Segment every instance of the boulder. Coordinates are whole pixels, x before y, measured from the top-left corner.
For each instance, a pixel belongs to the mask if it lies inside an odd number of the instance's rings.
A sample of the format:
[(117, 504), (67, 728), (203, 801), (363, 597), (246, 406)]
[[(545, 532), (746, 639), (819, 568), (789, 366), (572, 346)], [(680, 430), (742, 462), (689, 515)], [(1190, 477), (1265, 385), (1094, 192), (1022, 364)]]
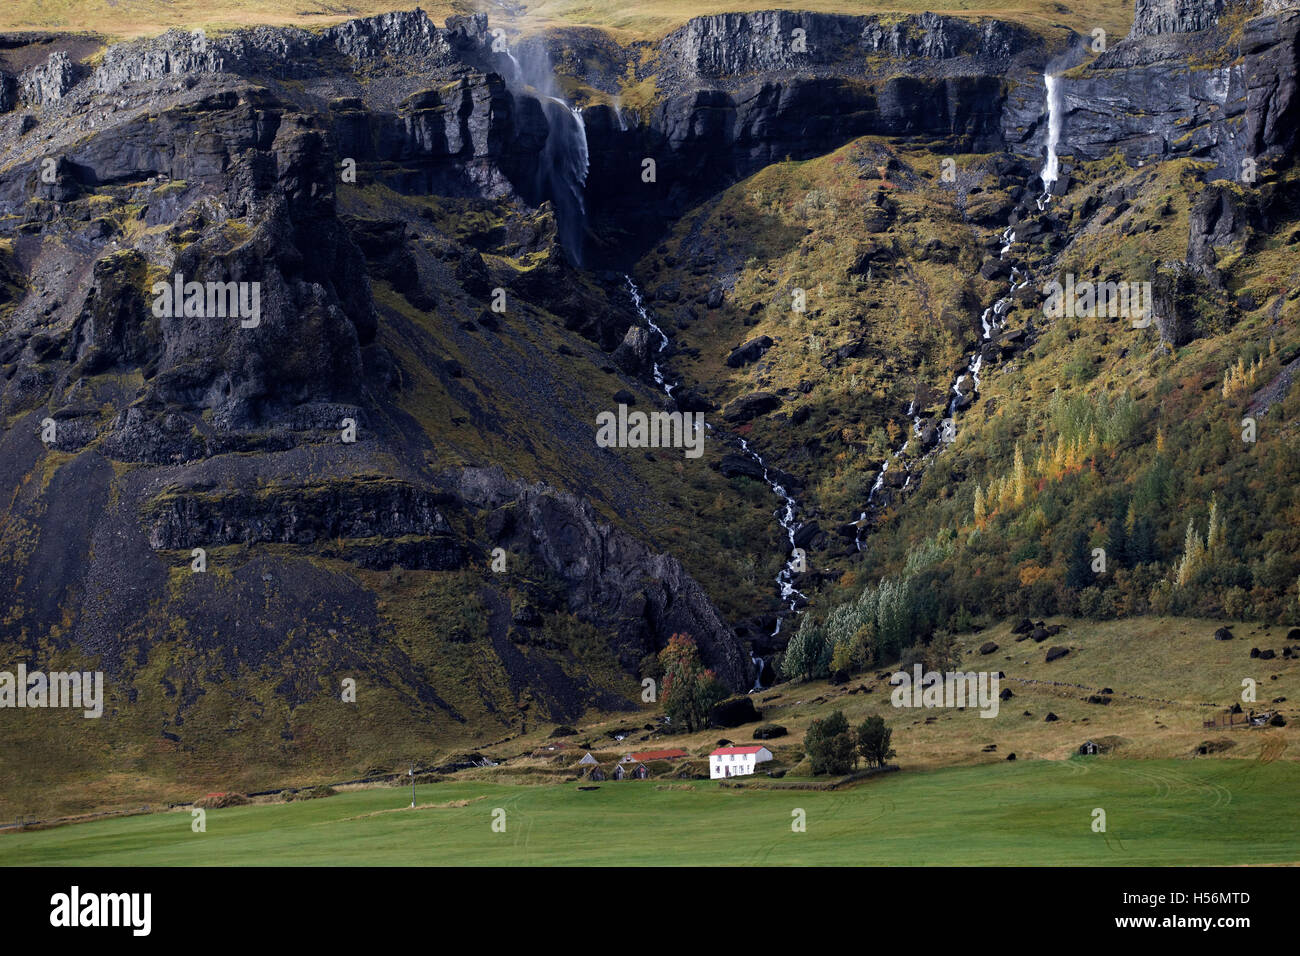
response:
[(632, 326), (627, 331), (622, 342), (613, 352), (612, 357), (615, 364), (625, 372), (632, 375), (642, 374), (649, 368), (651, 355), (650, 332), (641, 326)]
[(726, 421), (733, 423), (744, 423), (758, 416), (772, 412), (781, 405), (781, 399), (773, 393), (761, 391), (738, 397), (726, 406), (723, 411), (723, 416)]
[(1036, 627), (1029, 636), (1035, 643), (1041, 643), (1051, 636), (1049, 632), (1044, 627)]
[(991, 654), (997, 651), (999, 647), (995, 642), (989, 641), (983, 644), (979, 649), (980, 654), (985, 655)]
[(1011, 263), (1005, 260), (999, 259), (988, 259), (981, 267), (979, 271), (982, 278), (986, 280), (1000, 280), (1010, 277)]
[(773, 724), (764, 724), (754, 730), (753, 738), (757, 740), (766, 740), (786, 736), (787, 730), (784, 726)]
[(726, 361), (729, 367), (738, 368), (758, 360), (774, 343), (770, 336), (762, 335), (749, 341), (742, 345), (732, 350)]
[(1214, 633), (1214, 640), (1219, 641), (1227, 641), (1232, 640), (1234, 636), (1229, 628), (1225, 627), (1219, 627)]
[(1046, 657), (1046, 662), (1051, 662), (1065, 656), (1069, 653), (1069, 649), (1062, 646), (1053, 646), (1048, 651)]
[(808, 548), (821, 532), (818, 522), (814, 520), (802, 525), (797, 529), (793, 537), (793, 543), (796, 548)]
[(1044, 719), (1045, 722), (1054, 722), (1059, 720), (1060, 718), (1052, 712), (1049, 712)]
[(1031, 633), (1034, 628), (1033, 623), (1027, 618), (1023, 618), (1012, 628), (1011, 633), (1019, 635)]
[(764, 469), (758, 462), (747, 456), (739, 454), (726, 454), (719, 465), (721, 474), (725, 477), (730, 478), (741, 476), (751, 478), (762, 482), (764, 475)]
[(1012, 691), (1008, 688), (1005, 688), (1000, 691), (999, 696), (1000, 700), (1004, 700), (1003, 701), (1011, 699), (1014, 695)]
[(722, 728), (731, 728), (761, 720), (761, 713), (755, 707), (751, 698), (743, 695), (738, 695), (722, 701), (714, 705), (711, 709), (709, 718), (710, 726)]

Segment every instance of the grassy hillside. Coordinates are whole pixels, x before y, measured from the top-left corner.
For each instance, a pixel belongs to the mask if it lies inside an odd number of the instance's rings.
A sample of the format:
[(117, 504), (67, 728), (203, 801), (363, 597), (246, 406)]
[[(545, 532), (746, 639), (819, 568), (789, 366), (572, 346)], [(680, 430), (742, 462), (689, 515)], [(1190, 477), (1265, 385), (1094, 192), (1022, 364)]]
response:
[[(1125, 0), (1083, 0), (1066, 6), (1049, 0), (1026, 0), (1008, 5), (985, 5), (959, 0), (889, 0), (885, 2), (857, 2), (853, 0), (807, 0), (786, 4), (756, 0), (660, 0), (620, 6), (581, 0), (527, 0), (509, 6), (525, 13), (511, 21), (497, 4), (478, 5), (460, 0), (419, 4), (438, 23), (450, 14), (486, 10), (494, 23), (505, 23), (522, 30), (568, 26), (591, 26), (610, 29), (622, 39), (656, 39), (693, 17), (724, 12), (740, 12), (778, 8), (849, 14), (941, 12), (964, 16), (988, 16), (1043, 26), (1064, 25), (1086, 34), (1100, 26), (1112, 36), (1122, 35), (1132, 22), (1131, 4)], [(171, 28), (224, 28), (259, 24), (313, 26), (417, 6), (412, 0), (170, 0), (9, 0), (0, 11), (0, 30), (69, 30), (97, 32), (116, 39), (153, 35)]]
[[(800, 519), (816, 518), (831, 536), (811, 560), (840, 587), (821, 607), (858, 600), (865, 584), (888, 578), (918, 598), (897, 642), (874, 647), (877, 663), (892, 661), (912, 641), (940, 628), (1020, 614), (1081, 614), (1098, 620), (1156, 612), (1300, 624), (1300, 523), (1296, 512), (1300, 462), (1294, 454), (1300, 394), (1287, 388), (1300, 353), (1300, 313), (1295, 295), (1296, 174), (1290, 171), (1253, 187), (1198, 182), (1205, 165), (1186, 159), (1132, 170), (1115, 158), (1074, 166), (1069, 190), (1047, 212), (1070, 241), (1059, 251), (1041, 237), (1014, 244), (1010, 257), (1029, 265), (1031, 282), (1015, 294), (1005, 327), (1033, 333), (1030, 347), (983, 370), (978, 402), (958, 418), (954, 445), (928, 455), (912, 438), (900, 457), (925, 475), (875, 516), (877, 526), (861, 556), (837, 532), (863, 508), (881, 463), (909, 437), (908, 403), (929, 414), (942, 407), (954, 371), (977, 342), (976, 315), (1005, 293), (1006, 282), (981, 279), (978, 266), (996, 253), (1010, 205), (994, 173), (998, 157), (958, 156), (956, 183), (943, 183), (939, 156), (923, 148), (863, 138), (817, 160), (776, 163), (692, 211), (637, 268), (662, 314), (720, 285), (727, 291), (722, 306), (675, 338), (674, 372), (721, 403), (757, 388), (784, 396), (780, 411), (744, 427), (773, 463), (804, 478)], [(1044, 286), (1071, 273), (1077, 280), (1179, 283), (1177, 312), (1196, 332), (1175, 346), (1121, 318), (1051, 318), (1044, 313)], [(1216, 252), (1223, 284), (1175, 278), (1170, 263), (1188, 257), (1195, 209), (1208, 191), (1245, 210), (1269, 209), (1267, 221)], [(734, 370), (724, 364), (729, 350), (760, 334), (776, 342), (760, 361)], [(808, 296), (804, 313), (790, 307), (797, 288)], [(1104, 571), (1091, 569), (1097, 547), (1108, 554)], [(1256, 427), (1243, 441), (1243, 417)]]
[[(903, 774), (959, 766), (1005, 764), (1011, 752), (1021, 761), (1066, 759), (1087, 739), (1101, 741), (1118, 759), (1201, 760), (1196, 751), (1211, 742), (1214, 758), (1241, 765), (1278, 760), (1291, 763), (1300, 752), (1300, 723), (1292, 719), (1285, 728), (1208, 730), (1201, 725), (1240, 700), (1244, 677), (1257, 681), (1257, 703), (1245, 709), (1289, 709), (1300, 696), (1300, 658), (1252, 659), (1251, 647), (1279, 650), (1285, 645), (1285, 629), (1238, 627), (1235, 641), (1213, 641), (1214, 621), (1166, 617), (1096, 623), (1074, 619), (1050, 642), (1016, 641), (1008, 623), (958, 640), (962, 669), (1004, 671), (1001, 687), (1013, 693), (992, 719), (972, 710), (911, 710), (892, 707), (886, 671), (836, 685), (827, 681), (781, 684), (753, 697), (765, 722), (786, 727), (787, 735), (767, 741), (778, 768), (802, 775), (803, 735), (811, 721), (842, 709), (853, 726), (877, 713), (890, 725)], [(536, 718), (506, 729), (484, 715), (465, 725), (444, 721), (421, 727), (412, 722), (398, 693), (367, 691), (362, 712), (325, 698), (290, 712), (282, 709), (251, 719), (230, 706), (250, 685), (242, 680), (237, 686), (210, 690), (187, 722), (185, 745), (157, 739), (150, 731), (177, 709), (168, 697), (126, 709), (110, 696), (104, 720), (89, 721), (64, 712), (12, 711), (0, 747), (0, 764), (25, 766), (24, 775), (7, 783), (0, 819), (191, 801), (207, 792), (311, 785), (361, 775), (368, 770), (401, 771), (412, 758), (433, 766), (459, 748), (475, 748), (501, 764), (495, 768), (461, 771), (479, 785), (572, 782), (573, 762), (589, 748), (608, 766), (628, 751), (669, 747), (685, 749), (692, 760), (654, 768), (657, 775), (708, 769), (701, 759), (723, 738), (749, 743), (756, 725), (671, 735), (649, 733), (660, 711), (652, 704), (630, 713), (589, 712), (555, 755), (532, 756), (550, 743), (554, 724)], [(453, 702), (465, 708), (498, 664), (472, 646), (436, 643), (422, 652), (439, 658), (435, 666), (471, 676)], [(1058, 644), (1071, 649), (1066, 657), (1047, 664), (1045, 651)], [(261, 736), (233, 738), (228, 730), (247, 725)], [(990, 655), (977, 652), (989, 640), (1000, 648)], [(298, 739), (295, 747), (279, 736), (282, 727)], [(1107, 687), (1106, 704), (1087, 700)], [(80, 780), (93, 771), (98, 782), (88, 787)], [(405, 571), (413, 589), (422, 574)], [(50, 720), (58, 721), (61, 732), (50, 734)]]
[[(664, 785), (653, 781), (609, 783), (583, 793), (572, 786), (525, 787), (482, 784), (440, 784), (417, 788), (418, 808), (409, 810), (409, 788), (373, 789), (299, 803), (208, 811), (206, 833), (193, 833), (188, 810), (84, 824), (52, 830), (0, 835), (0, 862), (10, 865), (619, 865), (1222, 865), (1294, 863), (1300, 860), (1300, 810), (1290, 795), (1300, 783), (1300, 766), (1290, 762), (1224, 761), (1128, 761), (1092, 757), (1058, 761), (1031, 761), (926, 773), (893, 773), (848, 790), (827, 792), (724, 788), (710, 782)], [(1096, 808), (1106, 812), (1106, 832), (1091, 830)], [(492, 831), (493, 812), (504, 809), (505, 833)], [(806, 816), (806, 832), (791, 831), (796, 809)]]
[[(1267, 661), (1250, 658), (1251, 647), (1280, 651), (1285, 644), (1286, 629), (1238, 627), (1234, 641), (1213, 641), (1215, 622), (1196, 619), (1148, 618), (1098, 623), (1063, 619), (1064, 630), (1041, 644), (1015, 638), (1008, 623), (959, 639), (956, 646), (961, 670), (1004, 672), (1001, 688), (1013, 692), (992, 718), (981, 717), (976, 709), (896, 709), (890, 701), (889, 668), (837, 684), (823, 680), (779, 684), (753, 697), (766, 722), (786, 727), (788, 734), (765, 742), (774, 753), (777, 766), (802, 774), (802, 737), (811, 722), (841, 709), (853, 727), (875, 713), (891, 727), (899, 764), (908, 769), (1005, 762), (1011, 752), (1019, 759), (1064, 759), (1088, 739), (1103, 740), (1119, 757), (1159, 759), (1191, 758), (1206, 741), (1229, 741), (1218, 756), (1247, 759), (1295, 759), (1300, 753), (1300, 723), (1264, 730), (1209, 730), (1202, 726), (1241, 700), (1243, 678), (1255, 679), (1257, 703), (1240, 703), (1244, 709), (1280, 709), (1291, 715), (1291, 702), (1300, 699), (1300, 659), (1278, 657)], [(755, 724), (735, 729), (649, 738), (637, 734), (621, 747), (673, 746), (704, 755), (723, 737), (750, 744)], [(599, 745), (607, 735), (636, 729), (627, 716), (589, 725), (578, 741)], [(1044, 659), (1049, 646), (1067, 646), (1070, 654), (1049, 663)], [(1105, 704), (1087, 700), (1108, 687)], [(991, 655), (978, 652), (988, 641), (999, 646)], [(496, 751), (501, 756), (519, 749), (515, 742)], [(496, 777), (512, 772), (504, 766)]]

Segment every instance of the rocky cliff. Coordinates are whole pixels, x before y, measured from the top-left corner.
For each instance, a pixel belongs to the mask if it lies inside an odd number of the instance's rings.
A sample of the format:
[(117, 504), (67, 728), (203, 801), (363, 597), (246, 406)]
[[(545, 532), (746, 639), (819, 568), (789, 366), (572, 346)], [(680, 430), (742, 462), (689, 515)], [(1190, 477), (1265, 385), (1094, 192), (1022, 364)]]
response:
[[(183, 691), (154, 701), (164, 740), (183, 749), (214, 729), (203, 695), (243, 695), (287, 708), (267, 757), (288, 764), (343, 674), (364, 673), (385, 690), (382, 718), (445, 740), (516, 732), (528, 723), (632, 706), (647, 659), (679, 631), (695, 636), (706, 663), (737, 691), (754, 680), (746, 642), (767, 654), (790, 636), (775, 625), (790, 609), (771, 585), (792, 540), (773, 519), (772, 481), (804, 497), (794, 544), (830, 563), (799, 579), (810, 595), (857, 572), (863, 498), (889, 510), (909, 502), (928, 465), (883, 470), (892, 430), (916, 434), (918, 453), (959, 486), (966, 476), (939, 455), (942, 410), (977, 408), (980, 380), (943, 381), (977, 352), (989, 381), (1039, 357), (1033, 288), (1011, 265), (1044, 270), (1117, 220), (1182, 260), (1158, 277), (1162, 347), (1208, 337), (1251, 309), (1218, 266), (1273, 226), (1268, 201), (1207, 180), (1236, 179), (1248, 161), (1274, 177), (1294, 158), (1299, 10), (1140, 2), (1131, 35), (1095, 57), (1069, 32), (931, 14), (881, 18), (766, 11), (695, 18), (651, 48), (626, 48), (584, 27), (530, 42), (564, 74), (576, 117), (493, 46), (486, 16), (453, 18), (440, 28), (414, 10), (319, 29), (261, 28), (214, 36), (177, 32), (96, 51), (84, 37), (6, 37), (0, 48), (0, 481), (11, 503), (0, 528), (0, 585), (12, 598), (0, 629), (6, 654), (73, 653), (99, 660), (131, 702), (164, 679)], [(594, 414), (616, 406), (722, 411), (701, 467), (687, 471), (676, 449), (601, 450), (592, 440)], [(1119, 154), (1126, 161), (1069, 207), (1036, 208), (1047, 128), (1043, 71), (1058, 75), (1062, 99), (1060, 199), (1085, 162)], [(576, 234), (556, 211), (557, 121), (589, 159)], [(189, 284), (256, 294), (255, 314), (159, 306), (159, 293)], [(815, 334), (787, 325), (790, 294), (828, 245), (837, 257), (812, 272), (832, 292), (805, 316)], [(1194, 192), (1178, 234), (1174, 201), (1135, 217), (1159, 167), (1185, 160), (1168, 192)], [(1012, 283), (1005, 334), (981, 340), (981, 298)], [(666, 362), (700, 374), (667, 397), (651, 371)], [(770, 466), (743, 452), (738, 437), (757, 433), (779, 444)], [(757, 234), (803, 260), (766, 266), (771, 250), (745, 246)], [(952, 183), (937, 178), (942, 158), (977, 155)], [(740, 202), (730, 189), (780, 165)], [(782, 172), (830, 154), (794, 186)], [(647, 302), (663, 325), (664, 351), (640, 310)], [(634, 109), (618, 105), (624, 82), (644, 95)], [(628, 288), (634, 262), (647, 295)], [(856, 461), (850, 476), (817, 472)], [(889, 337), (904, 309), (908, 335)]]
[(1184, 156), (1208, 159), (1216, 163), (1215, 177), (1238, 178), (1245, 163), (1289, 163), (1295, 145), (1297, 33), (1300, 28), (1300, 11), (1288, 10), (1246, 18), (1235, 31), (1216, 24), (1223, 7), (1215, 3), (1139, 3), (1131, 35), (1061, 81), (1066, 108), (1061, 152), (1093, 160), (1118, 149), (1131, 164)]

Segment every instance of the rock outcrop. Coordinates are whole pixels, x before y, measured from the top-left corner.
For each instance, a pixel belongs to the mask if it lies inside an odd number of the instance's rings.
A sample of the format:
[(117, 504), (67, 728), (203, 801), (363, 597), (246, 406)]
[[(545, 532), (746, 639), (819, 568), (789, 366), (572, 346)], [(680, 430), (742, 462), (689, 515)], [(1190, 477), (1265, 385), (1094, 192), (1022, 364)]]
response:
[(644, 544), (598, 520), (587, 501), (545, 487), (510, 481), (494, 469), (470, 469), (449, 478), (457, 495), (469, 505), (497, 513), (488, 526), (493, 545), (527, 550), (563, 583), (567, 609), (581, 618), (617, 628), (618, 646), (625, 663), (636, 664), (645, 654), (660, 651), (674, 633), (685, 633), (694, 638), (705, 663), (736, 690), (751, 686), (752, 665), (736, 638), (697, 583), (672, 555), (656, 554)]

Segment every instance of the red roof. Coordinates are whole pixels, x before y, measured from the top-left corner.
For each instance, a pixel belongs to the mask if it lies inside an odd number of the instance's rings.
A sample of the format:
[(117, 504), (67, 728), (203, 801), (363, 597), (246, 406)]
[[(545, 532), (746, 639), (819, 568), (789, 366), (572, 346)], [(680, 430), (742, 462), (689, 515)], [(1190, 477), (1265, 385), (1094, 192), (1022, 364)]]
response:
[(669, 749), (665, 750), (661, 750), (633, 753), (629, 754), (630, 760), (641, 762), (656, 760), (672, 759), (685, 757), (689, 755), (683, 750), (679, 749)]
[(755, 754), (767, 748), (762, 746), (757, 745), (753, 746), (744, 746), (720, 748), (711, 752), (710, 756), (717, 755), (742, 754)]

